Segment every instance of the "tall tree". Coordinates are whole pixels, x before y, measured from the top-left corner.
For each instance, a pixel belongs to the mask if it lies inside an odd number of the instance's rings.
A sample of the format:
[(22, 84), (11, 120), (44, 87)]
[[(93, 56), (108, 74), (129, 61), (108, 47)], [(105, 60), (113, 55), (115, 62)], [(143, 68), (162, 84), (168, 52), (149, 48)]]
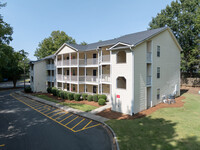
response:
[(200, 51), (198, 47), (198, 41), (200, 37), (200, 0), (175, 0), (177, 1), (172, 1), (170, 7), (168, 4), (165, 9), (161, 10), (161, 12), (157, 14), (158, 15), (154, 18), (151, 19), (153, 20), (149, 23), (150, 29), (153, 29), (166, 26), (170, 27), (178, 40), (183, 50), (182, 54), (181, 55), (181, 70), (192, 74), (194, 70), (196, 70), (200, 63), (199, 54), (200, 56)]
[(63, 45), (63, 43), (71, 43), (76, 44), (76, 43), (75, 39), (74, 39), (66, 34), (64, 31), (54, 31), (52, 32), (50, 37), (46, 38), (40, 43), (39, 43), (38, 47), (35, 52), (34, 56), (35, 56), (39, 59), (43, 58), (56, 52), (59, 48), (59, 47)]
[[(9, 43), (12, 39), (11, 34), (12, 36), (13, 30), (11, 26), (10, 28), (10, 25), (8, 23), (4, 22), (3, 17), (0, 13), (0, 46), (3, 44), (9, 44)], [(0, 10), (1, 8), (6, 6), (6, 3), (4, 3), (0, 2)]]

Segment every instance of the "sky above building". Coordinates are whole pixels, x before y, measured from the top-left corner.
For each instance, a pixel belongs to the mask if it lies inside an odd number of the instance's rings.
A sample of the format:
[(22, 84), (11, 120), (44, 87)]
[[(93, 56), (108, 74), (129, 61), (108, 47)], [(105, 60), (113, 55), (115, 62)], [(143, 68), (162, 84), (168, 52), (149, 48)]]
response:
[(70, 0), (30, 0), (0, 0), (4, 3), (5, 1), (8, 5), (4, 8), (0, 9), (0, 14), (3, 14), (4, 20), (12, 26), (14, 31), (13, 36), (13, 41), (9, 44), (17, 51), (23, 49), (29, 53), (28, 57), (32, 60), (36, 60), (36, 57), (34, 57), (34, 53), (39, 44), (44, 38), (49, 37), (52, 31), (59, 30), (63, 31), (67, 34), (75, 39), (77, 43), (84, 41), (88, 43), (92, 43), (101, 40), (106, 40), (118, 37), (123, 35), (146, 30), (149, 26), (148, 25), (152, 18), (156, 16), (159, 12), (172, 2), (172, 0)]

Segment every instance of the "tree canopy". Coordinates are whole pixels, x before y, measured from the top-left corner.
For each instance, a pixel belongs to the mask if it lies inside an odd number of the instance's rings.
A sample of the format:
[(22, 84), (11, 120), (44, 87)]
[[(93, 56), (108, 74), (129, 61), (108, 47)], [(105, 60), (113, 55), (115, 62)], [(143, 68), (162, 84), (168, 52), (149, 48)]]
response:
[(172, 1), (170, 7), (168, 4), (165, 9), (161, 10), (161, 12), (157, 14), (158, 15), (154, 18), (151, 19), (153, 20), (149, 23), (150, 29), (153, 29), (166, 26), (170, 27), (177, 39), (181, 46), (183, 50), (183, 51), (181, 55), (181, 70), (185, 72), (192, 73), (197, 69), (200, 63), (199, 54), (200, 56), (200, 50), (198, 46), (200, 37), (200, 0), (175, 0), (177, 1)]
[(64, 31), (54, 31), (52, 32), (50, 37), (46, 38), (41, 42), (39, 43), (38, 47), (35, 52), (34, 56), (36, 56), (38, 60), (39, 59), (40, 59), (52, 54), (54, 54), (60, 47), (61, 45), (62, 47), (63, 43), (70, 43), (74, 44), (76, 43), (75, 39), (74, 39), (66, 34)]

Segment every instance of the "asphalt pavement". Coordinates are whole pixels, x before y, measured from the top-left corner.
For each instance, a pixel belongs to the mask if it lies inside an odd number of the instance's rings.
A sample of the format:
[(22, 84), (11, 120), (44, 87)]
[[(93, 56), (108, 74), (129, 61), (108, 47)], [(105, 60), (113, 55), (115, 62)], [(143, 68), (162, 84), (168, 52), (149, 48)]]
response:
[(0, 91), (0, 150), (81, 150), (108, 150), (112, 149), (112, 143), (110, 135), (106, 128), (101, 124), (97, 122), (66, 112), (64, 112), (49, 106), (17, 96), (13, 94), (14, 90), (10, 90), (8, 91)]

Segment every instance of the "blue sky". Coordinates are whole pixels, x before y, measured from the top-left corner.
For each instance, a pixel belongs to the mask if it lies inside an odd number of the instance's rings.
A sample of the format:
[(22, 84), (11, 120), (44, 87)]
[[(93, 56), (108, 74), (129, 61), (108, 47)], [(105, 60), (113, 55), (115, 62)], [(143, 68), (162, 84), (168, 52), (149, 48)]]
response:
[(12, 26), (14, 30), (13, 41), (9, 44), (17, 51), (23, 49), (29, 53), (29, 57), (31, 60), (35, 60), (34, 53), (39, 44), (44, 38), (49, 37), (52, 31), (57, 30), (61, 30), (65, 32), (70, 36), (72, 36), (79, 43), (83, 41), (89, 43), (96, 42), (100, 40), (106, 40), (121, 36), (127, 34), (145, 30), (148, 28), (148, 25), (152, 18), (159, 12), (166, 7), (166, 5), (171, 3), (172, 0), (70, 0), (23, 0), (2, 0), (2, 2), (7, 2), (7, 7), (0, 9), (0, 13), (4, 16), (4, 20)]

